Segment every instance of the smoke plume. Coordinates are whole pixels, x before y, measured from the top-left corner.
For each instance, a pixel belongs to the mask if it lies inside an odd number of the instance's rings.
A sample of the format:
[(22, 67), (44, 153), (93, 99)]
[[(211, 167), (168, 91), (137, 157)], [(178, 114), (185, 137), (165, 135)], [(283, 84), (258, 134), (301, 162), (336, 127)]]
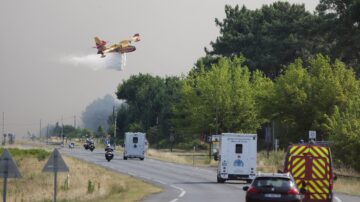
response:
[(93, 54), (82, 56), (71, 56), (64, 59), (65, 62), (74, 66), (80, 66), (89, 68), (95, 71), (102, 70), (110, 69), (115, 70), (122, 71), (125, 65), (125, 59), (126, 61), (125, 55), (121, 55), (117, 53), (108, 53), (107, 52), (106, 57), (102, 58), (97, 54)]

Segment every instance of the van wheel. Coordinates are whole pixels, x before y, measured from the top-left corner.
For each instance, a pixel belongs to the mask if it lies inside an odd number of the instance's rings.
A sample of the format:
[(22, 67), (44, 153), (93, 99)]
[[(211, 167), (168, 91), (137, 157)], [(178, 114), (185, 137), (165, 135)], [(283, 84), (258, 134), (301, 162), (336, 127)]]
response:
[(221, 178), (217, 177), (217, 183), (223, 183), (227, 180)]
[(144, 158), (140, 158), (140, 160), (144, 160)]

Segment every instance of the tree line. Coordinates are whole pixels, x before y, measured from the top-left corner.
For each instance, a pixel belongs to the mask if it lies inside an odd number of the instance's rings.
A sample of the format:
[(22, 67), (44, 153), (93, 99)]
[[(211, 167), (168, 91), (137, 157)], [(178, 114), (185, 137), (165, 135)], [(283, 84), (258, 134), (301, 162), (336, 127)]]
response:
[(249, 10), (245, 6), (225, 7), (226, 18), (222, 21), (214, 20), (220, 28), (220, 35), (215, 42), (211, 42), (212, 50), (205, 49), (206, 56), (198, 60), (187, 76), (163, 78), (146, 74), (134, 75), (119, 85), (116, 93), (117, 98), (125, 101), (118, 111), (117, 122), (117, 133), (122, 134), (126, 131), (146, 131), (150, 144), (156, 147), (165, 147), (170, 144), (170, 136), (175, 136), (175, 142), (180, 147), (189, 147), (193, 145), (201, 145), (200, 140), (207, 135), (225, 132), (257, 132), (261, 134), (263, 126), (271, 123), (282, 147), (286, 147), (291, 142), (295, 142), (306, 138), (309, 130), (317, 130), (318, 139), (333, 141), (334, 155), (344, 163), (360, 170), (360, 166), (356, 164), (360, 146), (360, 117), (359, 76), (360, 37), (359, 24), (360, 2), (355, 0), (321, 0), (314, 13), (307, 12), (304, 5), (290, 4), (286, 2), (277, 2), (255, 10)]

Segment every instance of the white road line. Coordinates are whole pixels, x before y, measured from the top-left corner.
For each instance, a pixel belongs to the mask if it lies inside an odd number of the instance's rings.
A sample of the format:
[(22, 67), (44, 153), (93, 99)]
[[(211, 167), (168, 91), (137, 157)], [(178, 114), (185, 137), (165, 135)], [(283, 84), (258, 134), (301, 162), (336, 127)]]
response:
[(186, 194), (186, 192), (183, 188), (175, 186), (176, 185), (172, 185), (170, 186), (181, 191), (181, 193), (179, 195), (180, 199), (182, 197)]
[(167, 185), (167, 183), (160, 180), (154, 179), (152, 180), (154, 181), (164, 185)]
[(128, 175), (135, 176), (136, 174), (132, 172), (127, 172)]
[(335, 196), (334, 197), (338, 202), (342, 202), (343, 201), (339, 198)]
[(175, 202), (179, 199), (177, 198), (175, 199), (174, 199), (171, 201), (169, 202)]

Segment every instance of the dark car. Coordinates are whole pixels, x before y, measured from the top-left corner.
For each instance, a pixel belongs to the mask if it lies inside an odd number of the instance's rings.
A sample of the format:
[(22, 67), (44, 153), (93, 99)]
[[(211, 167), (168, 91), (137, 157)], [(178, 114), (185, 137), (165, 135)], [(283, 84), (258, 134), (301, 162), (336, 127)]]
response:
[(243, 190), (247, 192), (246, 195), (246, 202), (302, 202), (304, 196), (297, 187), (293, 177), (288, 173), (262, 173), (257, 175), (249, 186), (244, 186)]

